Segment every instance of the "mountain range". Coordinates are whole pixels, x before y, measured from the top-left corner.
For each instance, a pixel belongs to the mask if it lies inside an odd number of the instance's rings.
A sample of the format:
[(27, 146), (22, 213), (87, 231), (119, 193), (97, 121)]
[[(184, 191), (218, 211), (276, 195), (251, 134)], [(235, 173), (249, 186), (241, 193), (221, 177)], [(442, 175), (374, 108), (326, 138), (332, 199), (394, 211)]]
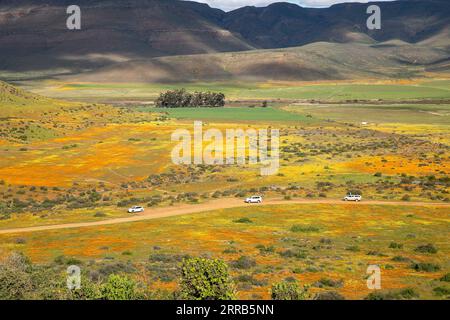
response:
[[(382, 30), (368, 30), (366, 25), (368, 4), (352, 3), (339, 4), (326, 8), (305, 8), (289, 3), (277, 3), (264, 7), (245, 7), (229, 12), (212, 8), (205, 4), (188, 1), (170, 0), (105, 0), (101, 1), (75, 0), (0, 0), (0, 78), (8, 80), (6, 75), (21, 75), (25, 78), (35, 77), (61, 77), (80, 80), (117, 81), (189, 81), (205, 79), (271, 78), (302, 80), (329, 79), (376, 76), (396, 77), (402, 75), (414, 75), (421, 71), (448, 71), (450, 47), (450, 7), (447, 0), (402, 0), (390, 2), (373, 2), (382, 9)], [(82, 30), (68, 30), (66, 26), (66, 8), (73, 4), (79, 5), (82, 13)]]

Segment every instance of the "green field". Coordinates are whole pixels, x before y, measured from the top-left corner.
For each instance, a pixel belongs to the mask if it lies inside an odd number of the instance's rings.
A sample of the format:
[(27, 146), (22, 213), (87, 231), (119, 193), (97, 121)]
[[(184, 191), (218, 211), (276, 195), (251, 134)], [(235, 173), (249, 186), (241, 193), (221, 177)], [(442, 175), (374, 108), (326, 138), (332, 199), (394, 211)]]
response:
[(324, 120), (329, 119), (342, 122), (350, 122), (390, 123), (417, 124), (446, 125), (450, 125), (450, 105), (446, 104), (432, 105), (417, 104), (413, 105), (392, 105), (310, 105), (306, 106), (302, 105), (293, 105), (283, 108), (284, 110), (300, 114), (309, 114)]
[(166, 112), (173, 118), (184, 120), (182, 119), (205, 120), (214, 120), (239, 122), (240, 121), (291, 121), (312, 122), (312, 119), (303, 114), (294, 113), (275, 108), (253, 108), (243, 107), (221, 108), (154, 108), (142, 107), (137, 110), (148, 112), (146, 111), (155, 112)]

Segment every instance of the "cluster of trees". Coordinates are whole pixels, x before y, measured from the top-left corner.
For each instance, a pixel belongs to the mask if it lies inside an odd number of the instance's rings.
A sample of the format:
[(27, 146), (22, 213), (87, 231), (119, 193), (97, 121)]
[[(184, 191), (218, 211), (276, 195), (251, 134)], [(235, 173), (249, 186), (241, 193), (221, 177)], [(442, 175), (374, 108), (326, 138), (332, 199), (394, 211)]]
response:
[(225, 103), (225, 96), (223, 93), (207, 92), (201, 92), (189, 93), (184, 89), (162, 92), (159, 97), (156, 101), (156, 106), (160, 108), (177, 108), (200, 107), (224, 107)]

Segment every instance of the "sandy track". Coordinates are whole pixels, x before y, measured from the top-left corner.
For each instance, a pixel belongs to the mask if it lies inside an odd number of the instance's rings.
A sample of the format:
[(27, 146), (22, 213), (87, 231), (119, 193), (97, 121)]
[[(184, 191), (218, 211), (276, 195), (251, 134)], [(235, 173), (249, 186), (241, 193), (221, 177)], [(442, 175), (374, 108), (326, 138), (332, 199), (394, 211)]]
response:
[(294, 204), (319, 204), (342, 205), (351, 205), (355, 206), (368, 205), (388, 205), (411, 206), (423, 206), (446, 207), (450, 208), (450, 204), (440, 203), (412, 202), (373, 201), (366, 201), (359, 203), (349, 203), (337, 200), (325, 199), (321, 200), (299, 199), (291, 200), (269, 199), (265, 200), (263, 204), (246, 205), (241, 199), (227, 198), (196, 205), (181, 205), (172, 207), (151, 209), (147, 209), (145, 213), (139, 214), (131, 217), (117, 218), (107, 220), (91, 222), (74, 223), (40, 226), (0, 230), (0, 235), (4, 234), (25, 233), (41, 231), (90, 227), (110, 225), (134, 222), (182, 215), (224, 209), (251, 206), (285, 205)]

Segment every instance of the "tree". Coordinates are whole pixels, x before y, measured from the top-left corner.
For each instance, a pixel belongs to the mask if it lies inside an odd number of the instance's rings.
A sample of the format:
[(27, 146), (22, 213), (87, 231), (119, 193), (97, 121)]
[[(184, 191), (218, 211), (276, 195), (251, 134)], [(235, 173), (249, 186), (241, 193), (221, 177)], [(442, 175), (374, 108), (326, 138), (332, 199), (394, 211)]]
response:
[(225, 104), (225, 96), (223, 93), (205, 92), (196, 92), (192, 94), (183, 89), (168, 91), (160, 94), (159, 98), (155, 102), (157, 107), (162, 108), (175, 108), (198, 107), (223, 107)]
[(182, 299), (199, 300), (230, 300), (235, 299), (235, 292), (233, 283), (229, 275), (227, 265), (221, 260), (216, 259), (194, 258), (183, 259), (181, 270), (181, 290), (180, 294)]
[(100, 289), (100, 298), (104, 300), (136, 300), (142, 298), (142, 294), (138, 291), (137, 286), (135, 281), (125, 276), (117, 275), (113, 274), (108, 277), (107, 282), (102, 285)]
[(310, 298), (309, 292), (309, 287), (307, 286), (300, 287), (300, 285), (296, 282), (290, 282), (285, 281), (278, 283), (274, 284), (271, 289), (271, 294), (272, 300), (306, 300)]

